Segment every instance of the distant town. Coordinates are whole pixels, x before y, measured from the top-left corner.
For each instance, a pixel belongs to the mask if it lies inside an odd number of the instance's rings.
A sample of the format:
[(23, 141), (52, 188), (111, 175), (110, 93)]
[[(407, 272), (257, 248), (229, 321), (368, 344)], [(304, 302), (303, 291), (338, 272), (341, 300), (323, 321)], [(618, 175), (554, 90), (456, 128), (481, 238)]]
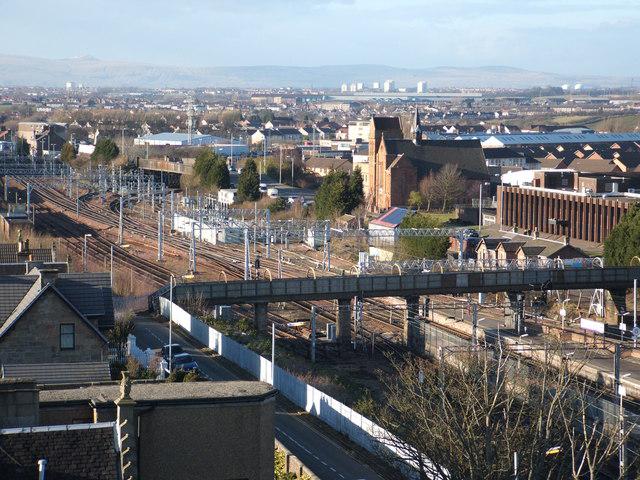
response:
[(349, 78), (331, 88), (107, 88), (72, 79), (56, 88), (0, 86), (0, 477), (11, 479), (334, 479), (637, 478), (640, 473), (640, 364), (637, 281), (640, 276), (640, 90), (632, 85), (602, 88), (585, 83), (521, 88), (431, 88), (429, 77), (411, 83), (385, 78), (372, 82)]

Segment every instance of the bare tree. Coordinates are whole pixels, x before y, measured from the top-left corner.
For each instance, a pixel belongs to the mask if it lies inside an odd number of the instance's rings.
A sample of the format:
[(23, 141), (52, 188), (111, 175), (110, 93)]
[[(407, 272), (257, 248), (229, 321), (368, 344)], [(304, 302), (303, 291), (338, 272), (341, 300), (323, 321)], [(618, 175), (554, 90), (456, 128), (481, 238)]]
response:
[(446, 209), (449, 205), (459, 199), (465, 193), (465, 183), (457, 166), (453, 164), (445, 164), (435, 175), (433, 185), (436, 197), (442, 202), (442, 211), (446, 211)]
[(480, 350), (467, 349), (455, 352), (437, 367), (425, 360), (412, 358), (392, 359), (395, 371), (386, 382), (387, 396), (383, 406), (369, 413), (389, 433), (378, 440), (399, 453), (400, 457), (419, 471), (421, 479), (468, 480), (513, 479), (513, 455), (517, 452), (519, 459), (518, 479), (595, 479), (613, 471), (617, 474), (616, 458), (621, 439), (616, 430), (616, 420), (598, 412), (597, 407), (604, 394), (601, 390), (595, 389), (578, 374), (583, 365), (579, 361), (569, 366), (560, 352), (541, 356), (534, 363), (515, 358), (512, 354), (485, 348)]
[(434, 172), (432, 170), (429, 175), (423, 178), (420, 182), (419, 187), (419, 191), (422, 195), (425, 203), (426, 203), (426, 211), (430, 211), (432, 202), (436, 200), (437, 192), (435, 186), (436, 181)]

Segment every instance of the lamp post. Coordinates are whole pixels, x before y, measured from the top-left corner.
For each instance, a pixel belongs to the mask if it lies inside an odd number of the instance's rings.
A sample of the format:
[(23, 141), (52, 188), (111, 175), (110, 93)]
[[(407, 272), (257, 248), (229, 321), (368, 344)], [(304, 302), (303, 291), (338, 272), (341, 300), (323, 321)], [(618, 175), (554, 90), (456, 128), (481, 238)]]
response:
[(92, 237), (92, 234), (85, 234), (84, 236), (83, 251), (83, 272), (87, 271), (88, 258), (87, 241), (89, 237)]

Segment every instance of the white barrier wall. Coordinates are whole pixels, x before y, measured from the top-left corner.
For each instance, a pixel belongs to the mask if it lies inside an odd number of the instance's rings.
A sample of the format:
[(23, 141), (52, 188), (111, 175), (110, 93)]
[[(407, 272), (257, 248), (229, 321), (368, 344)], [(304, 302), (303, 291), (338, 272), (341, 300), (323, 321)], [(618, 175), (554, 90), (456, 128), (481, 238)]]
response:
[[(330, 426), (348, 437), (357, 444), (371, 452), (386, 457), (390, 455), (403, 460), (407, 457), (384, 440), (393, 438), (391, 434), (370, 420), (340, 402), (293, 376), (276, 365), (275, 370), (275, 383), (271, 377), (271, 361), (261, 356), (222, 334), (187, 312), (177, 305), (173, 304), (172, 318), (174, 323), (186, 330), (191, 336), (221, 355), (244, 369), (260, 380), (271, 384), (296, 405), (322, 420)], [(160, 297), (160, 310), (162, 315), (168, 318), (171, 304), (167, 298)]]
[(190, 238), (192, 229), (191, 224), (195, 223), (195, 235), (198, 241), (201, 237), (203, 241), (206, 241), (215, 245), (217, 242), (217, 232), (210, 226), (202, 222), (202, 234), (200, 238), (200, 223), (182, 215), (174, 214), (174, 229), (179, 232), (183, 233)]

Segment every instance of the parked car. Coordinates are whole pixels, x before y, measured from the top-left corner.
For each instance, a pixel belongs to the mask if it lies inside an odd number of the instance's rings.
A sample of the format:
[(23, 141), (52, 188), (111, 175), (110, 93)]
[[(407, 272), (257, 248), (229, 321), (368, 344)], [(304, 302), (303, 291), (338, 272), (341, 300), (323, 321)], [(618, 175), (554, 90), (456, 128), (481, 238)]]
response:
[[(177, 355), (184, 353), (184, 351), (181, 345), (174, 343), (175, 344), (171, 344), (171, 356), (174, 357)], [(169, 357), (170, 345), (166, 345), (162, 347), (162, 349), (161, 354), (163, 359), (168, 362), (169, 361)]]
[(192, 356), (188, 353), (181, 353), (174, 356), (172, 363), (172, 369), (180, 369), (186, 371), (198, 371), (198, 364), (193, 360)]

